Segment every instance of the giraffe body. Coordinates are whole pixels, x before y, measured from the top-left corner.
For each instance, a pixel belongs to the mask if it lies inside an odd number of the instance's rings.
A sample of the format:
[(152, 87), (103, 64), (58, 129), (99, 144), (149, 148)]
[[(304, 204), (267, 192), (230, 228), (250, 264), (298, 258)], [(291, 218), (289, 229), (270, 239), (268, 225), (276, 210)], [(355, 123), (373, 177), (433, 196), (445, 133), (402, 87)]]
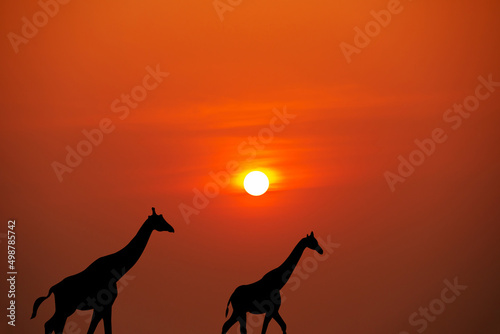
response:
[[(279, 325), (283, 333), (286, 334), (286, 324), (279, 313), (279, 309), (281, 305), (281, 300), (280, 291), (287, 282), (306, 248), (313, 249), (322, 255), (323, 251), (314, 236), (314, 233), (300, 240), (289, 256), (280, 266), (264, 275), (259, 281), (250, 284), (237, 287), (227, 303), (232, 305), (233, 311), (231, 316), (224, 325), (221, 334), (225, 334), (236, 322), (240, 322), (240, 334), (247, 334), (246, 323), (246, 313), (259, 314), (265, 314), (265, 317), (262, 330), (262, 334), (266, 333), (269, 323), (273, 318)], [(225, 314), (228, 315), (228, 307)]]
[(124, 248), (117, 252), (100, 258), (95, 261), (80, 273), (67, 277), (49, 289), (49, 294), (45, 297), (40, 297), (35, 301), (32, 318), (36, 316), (37, 310), (41, 303), (52, 294), (54, 295), (56, 309), (53, 317), (45, 323), (45, 334), (62, 334), (67, 318), (77, 310), (90, 310), (94, 311), (89, 329), (87, 333), (92, 334), (101, 320), (103, 320), (106, 334), (111, 334), (111, 309), (118, 294), (117, 283), (121, 277), (133, 267), (142, 254), (153, 231), (163, 231), (174, 232), (173, 228), (165, 221), (162, 215), (156, 215), (153, 207), (153, 215), (149, 216), (136, 235)]

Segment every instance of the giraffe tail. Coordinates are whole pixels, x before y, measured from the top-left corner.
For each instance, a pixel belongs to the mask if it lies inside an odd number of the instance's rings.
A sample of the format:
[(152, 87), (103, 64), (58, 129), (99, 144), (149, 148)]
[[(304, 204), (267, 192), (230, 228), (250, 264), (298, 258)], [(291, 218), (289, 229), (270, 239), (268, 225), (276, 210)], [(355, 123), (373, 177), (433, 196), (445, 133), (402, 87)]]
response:
[(50, 297), (50, 296), (53, 292), (53, 287), (51, 287), (47, 296), (43, 297), (39, 297), (35, 302), (33, 308), (33, 312), (31, 318), (32, 319), (36, 317), (37, 311), (40, 305), (45, 300)]

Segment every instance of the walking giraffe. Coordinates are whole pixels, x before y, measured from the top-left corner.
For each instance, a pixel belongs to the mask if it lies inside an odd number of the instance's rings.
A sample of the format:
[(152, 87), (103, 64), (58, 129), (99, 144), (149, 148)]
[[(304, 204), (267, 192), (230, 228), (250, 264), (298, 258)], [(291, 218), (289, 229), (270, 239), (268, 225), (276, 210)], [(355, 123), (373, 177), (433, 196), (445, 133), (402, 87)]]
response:
[[(36, 316), (37, 310), (41, 303), (53, 293), (55, 300), (55, 312), (52, 318), (45, 323), (45, 334), (57, 333), (62, 334), (64, 329), (66, 319), (77, 310), (93, 310), (93, 316), (87, 333), (92, 334), (102, 319), (104, 323), (105, 334), (111, 334), (111, 310), (118, 293), (117, 284), (120, 278), (132, 268), (139, 259), (143, 252), (153, 231), (163, 231), (174, 232), (173, 227), (166, 222), (162, 215), (157, 215), (153, 207), (153, 212), (144, 223), (134, 238), (122, 249), (115, 253), (99, 258), (83, 271), (77, 274), (68, 277), (50, 288), (47, 296), (38, 298), (34, 304), (31, 320)], [(106, 295), (106, 300), (102, 297)]]
[(241, 334), (246, 334), (246, 313), (259, 314), (265, 313), (265, 317), (262, 330), (262, 334), (266, 333), (269, 322), (273, 319), (280, 325), (283, 334), (286, 334), (286, 324), (279, 313), (279, 309), (281, 305), (280, 291), (288, 281), (303, 253), (307, 247), (316, 251), (320, 254), (324, 254), (315, 237), (313, 231), (311, 234), (300, 240), (289, 256), (280, 266), (264, 275), (260, 280), (254, 283), (237, 287), (229, 299), (226, 310), (226, 316), (227, 318), (229, 304), (232, 304), (233, 312), (230, 318), (223, 324), (222, 334), (225, 334), (236, 322), (240, 322), (240, 330)]

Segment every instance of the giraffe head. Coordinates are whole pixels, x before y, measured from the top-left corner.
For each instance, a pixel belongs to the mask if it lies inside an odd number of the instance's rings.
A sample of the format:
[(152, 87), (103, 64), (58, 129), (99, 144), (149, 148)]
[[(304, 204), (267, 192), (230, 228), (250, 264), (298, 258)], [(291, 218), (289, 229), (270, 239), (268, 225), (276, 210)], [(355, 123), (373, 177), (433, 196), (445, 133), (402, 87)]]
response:
[(163, 218), (162, 214), (158, 215), (156, 214), (155, 209), (153, 206), (152, 211), (152, 215), (148, 216), (148, 220), (152, 225), (154, 230), (160, 231), (167, 231), (172, 233), (174, 232), (174, 228)]
[(323, 254), (323, 251), (318, 242), (314, 236), (314, 232), (311, 232), (311, 234), (306, 236), (305, 241), (306, 239), (306, 247), (307, 247), (318, 252), (319, 254)]

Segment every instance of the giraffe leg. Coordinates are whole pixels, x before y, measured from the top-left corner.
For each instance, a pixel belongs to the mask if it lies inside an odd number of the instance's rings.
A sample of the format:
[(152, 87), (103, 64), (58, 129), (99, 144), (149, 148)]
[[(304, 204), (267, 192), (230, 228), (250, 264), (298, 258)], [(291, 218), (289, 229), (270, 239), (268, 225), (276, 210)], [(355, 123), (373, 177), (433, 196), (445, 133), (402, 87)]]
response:
[(107, 308), (106, 308), (103, 313), (103, 318), (104, 324), (105, 334), (112, 334), (111, 317), (112, 319), (112, 308), (111, 306)]
[(238, 317), (235, 312), (233, 312), (230, 318), (226, 321), (224, 325), (223, 324), (222, 334), (226, 334), (233, 325), (238, 321)]
[(55, 315), (49, 319), (45, 324), (44, 326), (45, 330), (45, 334), (50, 334), (55, 331), (54, 327)]
[(270, 314), (266, 314), (263, 325), (262, 330), (262, 334), (265, 334), (267, 330), (269, 324), (272, 318), (272, 315)]
[(286, 334), (286, 328), (287, 328), (286, 324), (280, 314), (276, 311), (273, 315), (273, 318), (279, 325), (280, 326), (283, 333), (284, 334)]
[(102, 313), (98, 312), (94, 310), (92, 318), (87, 334), (93, 334), (95, 331), (98, 324), (101, 320), (103, 316)]
[(238, 316), (238, 321), (240, 324), (240, 334), (247, 334), (246, 321), (246, 312), (245, 314), (239, 317)]
[(56, 318), (56, 320), (54, 324), (54, 328), (55, 334), (63, 334), (64, 329), (67, 317), (63, 316), (60, 316)]

